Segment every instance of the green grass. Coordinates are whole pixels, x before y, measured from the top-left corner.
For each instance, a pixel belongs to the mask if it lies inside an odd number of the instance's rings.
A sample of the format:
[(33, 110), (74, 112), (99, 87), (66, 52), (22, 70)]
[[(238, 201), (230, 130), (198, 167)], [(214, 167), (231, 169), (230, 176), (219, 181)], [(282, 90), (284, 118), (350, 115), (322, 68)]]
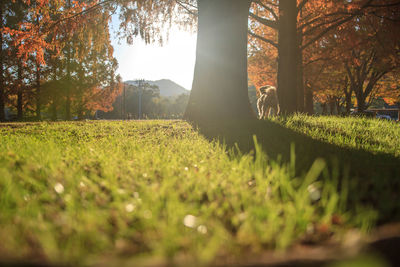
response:
[[(350, 195), (356, 184), (351, 182), (351, 173), (326, 168), (325, 160), (312, 158), (313, 164), (302, 172), (296, 172), (296, 149), (293, 145), (287, 162), (264, 154), (261, 144), (255, 146), (255, 152), (245, 153), (206, 138), (184, 121), (99, 122), (10, 124), (0, 125), (0, 260), (7, 261), (25, 260), (76, 265), (88, 265), (104, 262), (126, 261), (131, 262), (163, 262), (168, 261), (208, 263), (215, 261), (273, 249), (283, 250), (299, 243), (318, 243), (334, 239), (339, 243), (348, 229), (358, 228), (365, 233), (371, 229), (379, 218), (380, 210), (370, 204)], [(337, 145), (365, 149), (372, 153), (383, 152), (399, 157), (399, 139), (391, 143), (400, 133), (399, 126), (386, 122), (350, 119), (316, 118), (296, 116), (279, 122), (286, 126)], [(362, 131), (368, 134), (363, 139)], [(370, 134), (374, 139), (367, 138)]]
[(366, 118), (350, 117), (338, 118), (325, 116), (317, 117), (307, 116), (299, 114), (289, 117), (280, 117), (275, 120), (287, 127), (296, 131), (304, 133), (314, 138), (343, 147), (361, 149), (375, 153), (386, 153), (400, 158), (400, 123), (393, 121), (381, 120)]

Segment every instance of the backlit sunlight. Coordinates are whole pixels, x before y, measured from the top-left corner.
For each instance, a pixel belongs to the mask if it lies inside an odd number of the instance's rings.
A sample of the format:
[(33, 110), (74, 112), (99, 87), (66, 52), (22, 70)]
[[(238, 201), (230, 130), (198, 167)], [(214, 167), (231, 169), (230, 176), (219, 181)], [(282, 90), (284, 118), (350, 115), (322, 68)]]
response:
[(129, 45), (122, 40), (119, 45), (117, 39), (113, 39), (114, 55), (117, 59), (119, 63), (118, 71), (124, 81), (138, 79), (154, 80), (165, 79), (169, 79), (190, 90), (192, 83), (195, 60), (196, 40), (196, 34), (187, 33), (176, 29), (172, 29), (170, 34), (169, 41), (161, 47), (159, 44), (153, 44), (147, 45), (139, 38), (135, 38), (133, 45)]

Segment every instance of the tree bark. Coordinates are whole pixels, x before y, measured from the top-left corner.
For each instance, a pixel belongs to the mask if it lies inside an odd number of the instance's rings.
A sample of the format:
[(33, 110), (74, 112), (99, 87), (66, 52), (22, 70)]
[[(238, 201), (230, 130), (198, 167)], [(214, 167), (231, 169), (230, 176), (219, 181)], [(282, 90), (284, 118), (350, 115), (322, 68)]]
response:
[(278, 96), (280, 103), (281, 113), (286, 114), (290, 114), (296, 112), (298, 109), (298, 98), (297, 83), (298, 67), (297, 63), (299, 58), (297, 54), (299, 53), (297, 37), (297, 9), (296, 0), (286, 0), (284, 1), (280, 1), (279, 8), (279, 17), (278, 56), (279, 54), (278, 63)]
[(302, 51), (299, 49), (297, 53), (297, 60), (298, 58), (297, 65), (297, 78), (296, 76), (297, 82), (297, 111), (300, 112), (304, 112), (305, 110), (305, 90), (303, 76), (303, 70), (304, 72), (303, 65), (303, 60)]
[(55, 100), (53, 100), (51, 108), (51, 115), (52, 113), (51, 118), (54, 121), (58, 120), (57, 119), (57, 102), (56, 104)]
[(23, 80), (22, 73), (23, 69), (21, 59), (18, 59), (18, 75), (17, 102), (17, 119), (21, 121), (23, 118)]
[[(52, 100), (51, 109), (51, 119), (56, 122), (58, 114), (57, 113), (57, 95), (54, 88), (53, 88), (51, 96)], [(57, 64), (58, 63), (54, 62), (52, 67), (53, 77), (54, 86), (56, 86), (58, 83), (58, 76), (57, 72), (58, 72)]]
[[(357, 104), (357, 110), (358, 112), (362, 112), (366, 110), (367, 107), (365, 102), (366, 98), (362, 92), (356, 92)], [(360, 90), (362, 91), (362, 87)]]
[(327, 103), (322, 103), (322, 113), (323, 115), (327, 115), (328, 114)]
[(190, 121), (199, 122), (213, 120), (246, 119), (255, 118), (255, 115), (251, 108), (248, 96), (247, 52), (248, 15), (251, 1), (247, 0), (198, 0), (198, 33), (196, 57), (195, 71), (191, 94), (184, 118)]
[(349, 95), (346, 95), (346, 115), (349, 115), (351, 111), (352, 104), (351, 97), (352, 99), (351, 94), (347, 94)]
[(340, 103), (340, 99), (338, 98), (336, 98), (335, 101), (337, 113), (337, 115), (340, 115), (338, 116), (342, 115), (342, 107)]
[(329, 101), (329, 105), (330, 115), (335, 115), (336, 102), (334, 97), (332, 97)]
[[(3, 36), (0, 32), (0, 121), (5, 121), (5, 93), (4, 74), (4, 69), (3, 44)], [(0, 28), (3, 28), (3, 5), (4, 4), (0, 3)]]
[(41, 91), (40, 74), (40, 66), (38, 62), (36, 65), (36, 118), (37, 120), (41, 120)]
[[(71, 44), (69, 40), (66, 46), (67, 50), (67, 56), (66, 60), (67, 78), (66, 94), (65, 113), (65, 119), (68, 120), (66, 121), (71, 120)], [(71, 5), (71, 0), (68, 0), (67, 3), (67, 7), (68, 9)]]
[(351, 111), (352, 101), (352, 90), (347, 84), (347, 78), (346, 80), (346, 84), (343, 91), (344, 91), (345, 96), (346, 108), (346, 115), (349, 115)]
[(309, 115), (313, 115), (314, 113), (314, 106), (313, 97), (313, 93), (312, 89), (308, 86), (306, 84), (305, 89), (305, 107), (304, 111)]
[[(304, 74), (303, 53), (302, 49), (303, 37), (303, 31), (301, 28), (297, 36), (297, 66), (298, 70), (297, 75), (297, 100), (298, 98), (297, 105), (297, 111), (302, 112), (306, 112), (305, 105), (305, 96), (306, 92), (305, 91), (306, 89), (304, 83)], [(303, 15), (303, 13), (301, 9), (299, 13), (300, 17), (299, 19), (302, 19)], [(297, 28), (297, 17), (296, 19), (296, 30)]]
[(71, 52), (70, 50), (71, 48), (69, 44), (67, 44), (67, 67), (66, 65), (67, 71), (67, 78), (66, 93), (65, 114), (66, 118), (65, 116), (66, 121), (71, 120)]

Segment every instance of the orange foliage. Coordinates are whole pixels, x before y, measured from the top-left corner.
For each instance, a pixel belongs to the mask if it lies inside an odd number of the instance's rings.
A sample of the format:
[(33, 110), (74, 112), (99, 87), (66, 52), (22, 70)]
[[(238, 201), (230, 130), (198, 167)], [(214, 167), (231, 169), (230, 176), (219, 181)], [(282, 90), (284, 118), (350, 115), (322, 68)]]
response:
[[(370, 1), (366, 0), (350, 1), (333, 0), (325, 1), (309, 1), (297, 0), (299, 10), (297, 20), (299, 50), (302, 55), (303, 75), (304, 84), (312, 89), (319, 100), (326, 101), (327, 96), (332, 97), (341, 97), (348, 85), (345, 78), (348, 74), (345, 68), (345, 62), (355, 68), (362, 68), (365, 64), (362, 50), (369, 50), (373, 48), (376, 54), (371, 69), (387, 68), (387, 72), (395, 72), (399, 70), (400, 62), (400, 27), (398, 19), (400, 15), (400, 5), (398, 1), (392, 0), (378, 0)], [(248, 69), (250, 82), (257, 87), (267, 84), (275, 84), (277, 69), (277, 38), (279, 27), (279, 1), (262, 0), (252, 5), (249, 40), (249, 65)], [(375, 85), (374, 95), (384, 95), (393, 103), (399, 96), (399, 88), (393, 85), (398, 84), (398, 78), (389, 82), (386, 78), (385, 85)]]
[(122, 81), (117, 83), (103, 88), (99, 87), (94, 87), (90, 90), (86, 90), (84, 97), (86, 103), (85, 106), (86, 109), (93, 112), (93, 111), (100, 110), (106, 112), (112, 111), (113, 107), (112, 105), (117, 97), (122, 93), (123, 85)]
[(30, 0), (23, 1), (30, 6), (29, 12), (34, 20), (20, 23), (18, 29), (11, 29), (7, 27), (0, 29), (1, 33), (12, 38), (15, 47), (18, 47), (18, 56), (27, 61), (30, 55), (35, 57), (38, 64), (42, 65), (46, 64), (44, 57), (45, 50), (52, 50), (59, 51), (64, 44), (65, 39), (68, 39), (79, 30), (83, 29), (82, 25), (86, 25), (98, 14), (92, 13), (85, 14), (85, 11), (89, 10), (95, 7), (99, 1), (92, 1), (88, 4), (85, 2), (73, 1), (69, 8), (65, 0), (39, 0), (32, 4)]

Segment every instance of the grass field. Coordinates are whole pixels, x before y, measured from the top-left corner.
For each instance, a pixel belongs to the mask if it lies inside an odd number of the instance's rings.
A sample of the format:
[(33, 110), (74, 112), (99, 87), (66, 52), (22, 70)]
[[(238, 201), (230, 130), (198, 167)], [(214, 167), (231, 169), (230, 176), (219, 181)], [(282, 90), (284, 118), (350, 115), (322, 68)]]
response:
[(22, 261), (43, 262), (54, 264), (91, 265), (120, 262), (158, 265), (167, 262), (195, 262), (202, 264), (241, 260), (243, 256), (273, 250), (283, 251), (299, 244), (347, 243), (349, 232), (367, 234), (378, 223), (385, 223), (399, 219), (399, 172), (396, 164), (400, 161), (400, 124), (376, 120), (348, 118), (294, 116), (273, 121), (261, 122), (240, 129), (195, 128), (183, 121), (156, 121), (126, 122), (116, 121), (0, 124), (0, 262)]

